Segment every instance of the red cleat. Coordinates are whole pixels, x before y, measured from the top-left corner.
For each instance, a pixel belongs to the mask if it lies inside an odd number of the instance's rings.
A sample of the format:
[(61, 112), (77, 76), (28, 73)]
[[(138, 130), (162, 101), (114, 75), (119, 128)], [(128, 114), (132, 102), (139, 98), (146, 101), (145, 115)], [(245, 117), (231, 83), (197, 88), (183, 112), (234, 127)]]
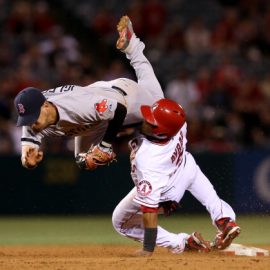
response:
[(218, 220), (217, 219), (216, 223), (218, 230), (218, 231), (214, 240), (211, 247), (222, 250), (229, 246), (232, 242), (240, 233), (241, 229), (234, 221), (229, 218), (222, 218)]
[(199, 232), (193, 232), (186, 241), (185, 251), (195, 251), (204, 252), (208, 252), (211, 250), (210, 243), (209, 241), (204, 240), (204, 239)]
[(116, 43), (116, 48), (122, 51), (124, 51), (128, 46), (132, 36), (134, 33), (131, 21), (128, 16), (123, 16), (117, 25), (117, 29), (119, 33), (119, 37)]

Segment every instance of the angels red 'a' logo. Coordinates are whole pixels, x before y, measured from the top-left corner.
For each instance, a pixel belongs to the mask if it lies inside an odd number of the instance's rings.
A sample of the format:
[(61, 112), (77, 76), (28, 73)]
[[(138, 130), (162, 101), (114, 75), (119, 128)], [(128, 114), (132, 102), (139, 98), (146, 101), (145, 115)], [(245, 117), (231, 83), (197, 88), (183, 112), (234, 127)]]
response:
[(101, 103), (96, 103), (95, 106), (96, 110), (101, 114), (103, 114), (108, 108), (107, 103), (107, 99), (103, 99)]
[(140, 195), (145, 196), (146, 196), (150, 194), (152, 190), (152, 186), (148, 181), (144, 180), (143, 180), (139, 182), (137, 186), (137, 191)]

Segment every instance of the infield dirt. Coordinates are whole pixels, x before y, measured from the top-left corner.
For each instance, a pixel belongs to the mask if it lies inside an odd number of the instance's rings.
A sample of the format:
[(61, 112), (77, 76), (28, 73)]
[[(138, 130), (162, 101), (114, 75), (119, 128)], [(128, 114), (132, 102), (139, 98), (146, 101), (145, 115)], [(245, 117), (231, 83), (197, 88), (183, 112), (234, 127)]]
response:
[[(174, 270), (178, 269), (185, 270), (229, 270), (241, 269), (250, 270), (266, 270), (270, 269), (270, 256), (266, 257), (256, 257), (234, 256), (226, 255), (216, 252), (206, 253), (195, 253), (185, 252), (181, 254), (172, 254), (165, 249), (161, 248), (157, 248), (153, 256), (149, 258), (136, 257), (132, 256), (139, 246), (134, 246), (100, 245), (64, 246), (51, 246), (0, 246), (0, 269), (3, 270), (79, 270), (119, 270), (123, 269), (136, 270), (157, 270), (167, 269)], [(270, 250), (270, 246), (264, 247), (263, 248)]]

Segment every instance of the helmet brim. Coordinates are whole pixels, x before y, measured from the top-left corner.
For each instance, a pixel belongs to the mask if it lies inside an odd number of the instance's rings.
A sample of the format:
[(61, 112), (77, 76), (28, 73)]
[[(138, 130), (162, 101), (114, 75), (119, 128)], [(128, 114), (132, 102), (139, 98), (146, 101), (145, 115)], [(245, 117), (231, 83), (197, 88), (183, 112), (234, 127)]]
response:
[(143, 115), (144, 120), (152, 125), (157, 125), (157, 123), (154, 117), (153, 112), (151, 107), (147, 105), (142, 105), (140, 109), (141, 109), (142, 117)]

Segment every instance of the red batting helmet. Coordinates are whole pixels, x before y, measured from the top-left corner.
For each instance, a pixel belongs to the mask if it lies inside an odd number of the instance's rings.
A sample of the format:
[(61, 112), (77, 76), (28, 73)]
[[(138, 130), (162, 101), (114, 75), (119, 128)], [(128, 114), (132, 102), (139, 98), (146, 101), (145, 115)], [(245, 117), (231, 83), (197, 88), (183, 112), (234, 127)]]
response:
[(182, 127), (185, 122), (185, 113), (183, 108), (177, 103), (169, 99), (160, 99), (151, 106), (145, 105), (141, 106), (141, 110), (144, 120), (155, 127), (154, 127), (152, 132), (155, 137), (162, 139), (169, 139), (175, 135)]

